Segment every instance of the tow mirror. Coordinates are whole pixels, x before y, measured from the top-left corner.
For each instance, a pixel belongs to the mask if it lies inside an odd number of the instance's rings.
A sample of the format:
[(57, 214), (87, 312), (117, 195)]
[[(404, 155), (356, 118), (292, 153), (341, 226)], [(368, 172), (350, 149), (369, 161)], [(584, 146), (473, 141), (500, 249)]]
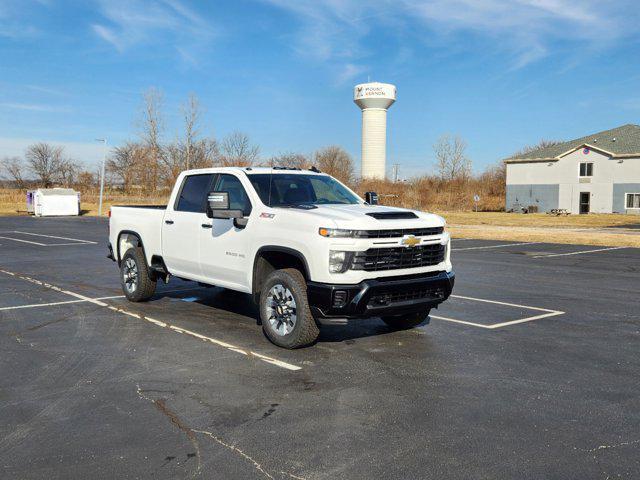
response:
[(247, 225), (248, 219), (244, 217), (243, 211), (239, 209), (230, 209), (229, 194), (228, 192), (209, 192), (207, 199), (207, 217), (221, 219), (234, 219), (234, 225), (238, 228), (242, 228)]
[(365, 202), (371, 205), (378, 205), (378, 196), (376, 192), (375, 192), (370, 191), (365, 193)]

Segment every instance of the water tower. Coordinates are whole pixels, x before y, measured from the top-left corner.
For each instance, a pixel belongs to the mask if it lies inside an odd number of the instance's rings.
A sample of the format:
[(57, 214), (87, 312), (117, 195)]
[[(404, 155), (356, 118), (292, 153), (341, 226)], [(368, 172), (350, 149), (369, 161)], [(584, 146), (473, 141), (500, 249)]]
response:
[(362, 109), (362, 143), (361, 174), (362, 178), (377, 179), (384, 179), (386, 170), (386, 125), (387, 109), (396, 101), (396, 86), (389, 84), (372, 82), (356, 85), (354, 89), (354, 102)]

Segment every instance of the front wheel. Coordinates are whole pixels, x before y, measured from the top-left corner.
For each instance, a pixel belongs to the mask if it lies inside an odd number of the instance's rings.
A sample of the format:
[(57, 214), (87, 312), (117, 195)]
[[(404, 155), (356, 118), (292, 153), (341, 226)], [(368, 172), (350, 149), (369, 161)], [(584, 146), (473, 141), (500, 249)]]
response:
[(319, 330), (308, 304), (305, 278), (297, 269), (288, 268), (272, 272), (264, 282), (260, 297), (260, 312), (263, 330), (271, 342), (280, 347), (291, 349), (299, 348), (313, 343), (319, 335)]
[(156, 281), (151, 278), (143, 250), (139, 247), (132, 247), (125, 252), (121, 262), (121, 280), (123, 292), (128, 300), (134, 302), (139, 302), (148, 300), (154, 294), (156, 287)]
[(391, 316), (384, 316), (380, 318), (390, 327), (397, 330), (402, 330), (414, 328), (424, 321), (428, 316), (430, 312), (430, 308), (429, 310), (414, 313), (401, 315)]

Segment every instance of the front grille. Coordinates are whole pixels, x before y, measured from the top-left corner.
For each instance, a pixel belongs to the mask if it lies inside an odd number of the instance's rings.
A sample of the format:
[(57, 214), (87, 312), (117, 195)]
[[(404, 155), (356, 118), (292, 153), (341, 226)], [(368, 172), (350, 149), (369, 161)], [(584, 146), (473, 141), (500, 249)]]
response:
[(372, 296), (367, 305), (371, 307), (390, 305), (397, 303), (409, 301), (426, 299), (431, 300), (438, 300), (444, 298), (445, 292), (443, 287), (425, 287), (416, 289), (399, 292), (393, 292), (383, 293)]
[(444, 227), (431, 227), (429, 228), (411, 228), (401, 229), (379, 230), (362, 230), (356, 231), (354, 236), (357, 238), (369, 238), (373, 239), (380, 238), (400, 238), (406, 235), (413, 235), (417, 237), (435, 235), (441, 235), (444, 231)]
[(413, 268), (436, 265), (444, 261), (445, 253), (445, 246), (441, 244), (432, 244), (413, 247), (372, 248), (362, 252), (356, 252), (353, 257), (350, 269), (355, 270), (374, 271)]

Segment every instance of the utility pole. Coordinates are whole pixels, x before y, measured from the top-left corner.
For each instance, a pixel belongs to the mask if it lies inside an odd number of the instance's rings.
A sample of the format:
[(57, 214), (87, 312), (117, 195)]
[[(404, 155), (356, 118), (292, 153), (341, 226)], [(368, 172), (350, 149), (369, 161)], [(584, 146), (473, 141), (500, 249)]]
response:
[(394, 183), (398, 181), (399, 173), (399, 167), (400, 165), (396, 163), (397, 164), (393, 164), (393, 179)]
[(104, 188), (105, 166), (106, 162), (107, 146), (107, 141), (106, 137), (101, 139), (97, 139), (95, 140), (103, 143), (103, 158), (101, 167), (100, 184), (99, 205), (98, 216), (101, 217), (102, 215), (103, 194)]

